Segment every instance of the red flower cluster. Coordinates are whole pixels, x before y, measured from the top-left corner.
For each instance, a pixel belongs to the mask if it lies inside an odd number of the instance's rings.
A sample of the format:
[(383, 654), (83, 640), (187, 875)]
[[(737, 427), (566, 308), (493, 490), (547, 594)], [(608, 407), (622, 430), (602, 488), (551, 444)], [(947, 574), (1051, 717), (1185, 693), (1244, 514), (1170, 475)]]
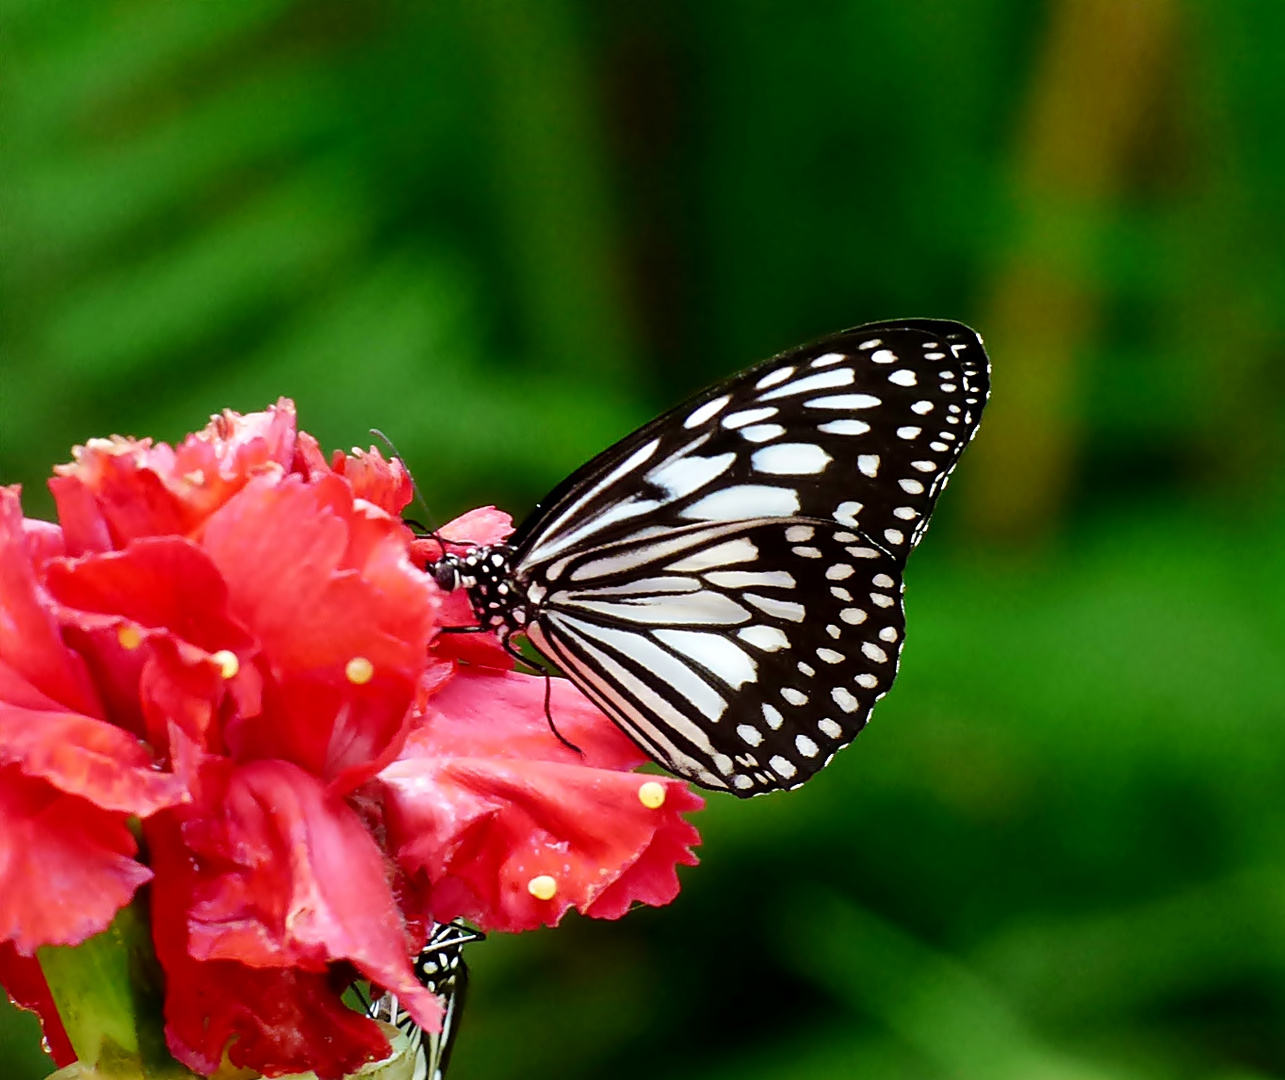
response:
[[(628, 740), (568, 684), (554, 684), (552, 714), (583, 757), (557, 742), (543, 717), (544, 680), (517, 673), (487, 635), (438, 635), (439, 627), (472, 622), (462, 596), (443, 596), (421, 566), (437, 545), (415, 540), (397, 517), (412, 493), (405, 470), (374, 452), (325, 460), (311, 436), (296, 432), (293, 405), (284, 401), (263, 414), (221, 416), (177, 447), (120, 439), (91, 441), (51, 482), (61, 527), (23, 518), (16, 489), (0, 489), (0, 981), (19, 1002), (39, 1010), (62, 1064), (70, 1055), (33, 952), (43, 944), (76, 944), (101, 930), (147, 881), (156, 951), (167, 977), (166, 1032), (174, 1056), (201, 1074), (214, 1071), (223, 1056), (271, 1076), (308, 1069), (333, 1078), (389, 1053), (379, 1028), (343, 1005), (340, 994), (356, 974), (393, 991), (425, 1029), (439, 1025), (440, 1003), (415, 981), (410, 962), (431, 919), (470, 918), (486, 929), (516, 931), (557, 922), (568, 908), (616, 919), (634, 902), (665, 904), (677, 893), (676, 863), (692, 864), (697, 832), (679, 815), (702, 804), (681, 782), (631, 774), (643, 758)], [(483, 509), (442, 530), (451, 544), (498, 543), (511, 531), (507, 515)]]

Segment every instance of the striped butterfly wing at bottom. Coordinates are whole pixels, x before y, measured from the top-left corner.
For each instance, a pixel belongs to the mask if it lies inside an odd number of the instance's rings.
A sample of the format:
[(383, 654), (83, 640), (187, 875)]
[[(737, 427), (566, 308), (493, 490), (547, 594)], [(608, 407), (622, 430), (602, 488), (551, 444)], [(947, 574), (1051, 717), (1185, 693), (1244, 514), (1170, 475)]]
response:
[(761, 518), (686, 527), (583, 551), (563, 561), (526, 633), (535, 646), (549, 657), (648, 754), (662, 766), (701, 785), (745, 796), (801, 785), (855, 737), (895, 677), (904, 629), (901, 576), (897, 560), (856, 532), (830, 521), (798, 518)]
[(415, 974), (425, 987), (442, 998), (444, 1007), (441, 1032), (434, 1034), (424, 1032), (400, 1006), (394, 994), (387, 993), (371, 1006), (367, 1015), (395, 1025), (407, 1035), (417, 1055), (413, 1080), (442, 1080), (459, 1027), (468, 980), (468, 970), (462, 955), (463, 945), (484, 939), (485, 935), (459, 923), (441, 923), (433, 925), (424, 948), (414, 962)]

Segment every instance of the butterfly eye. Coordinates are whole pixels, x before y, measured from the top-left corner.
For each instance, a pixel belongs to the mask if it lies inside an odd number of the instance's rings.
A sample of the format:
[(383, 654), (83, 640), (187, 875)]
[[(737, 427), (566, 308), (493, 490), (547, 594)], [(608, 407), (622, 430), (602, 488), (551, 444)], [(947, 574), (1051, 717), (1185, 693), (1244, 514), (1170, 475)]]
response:
[(434, 579), (439, 588), (448, 592), (452, 591), (459, 586), (459, 574), (458, 569), (453, 562), (444, 560), (435, 564), (431, 570)]

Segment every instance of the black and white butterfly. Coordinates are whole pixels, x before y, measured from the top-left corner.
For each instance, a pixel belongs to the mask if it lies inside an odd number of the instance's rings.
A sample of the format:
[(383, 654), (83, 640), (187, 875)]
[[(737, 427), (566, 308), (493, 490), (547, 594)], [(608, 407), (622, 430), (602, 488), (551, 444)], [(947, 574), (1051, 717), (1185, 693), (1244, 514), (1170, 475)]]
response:
[(433, 923), (424, 948), (414, 962), (414, 970), (421, 983), (443, 1000), (444, 1012), (440, 1034), (426, 1034), (401, 1007), (395, 995), (387, 992), (367, 1009), (367, 1015), (397, 1026), (410, 1039), (417, 1063), (411, 1080), (442, 1080), (459, 1027), (468, 979), (468, 970), (462, 955), (464, 945), (484, 939), (485, 935), (461, 923)]
[(702, 786), (746, 796), (802, 784), (856, 736), (896, 675), (903, 635), (902, 572), (965, 445), (972, 439), (989, 393), (989, 363), (979, 335), (958, 322), (914, 319), (865, 325), (781, 354), (707, 389), (605, 450), (558, 486), (505, 544), (445, 556), (429, 567), (441, 587), (466, 589), (480, 626), (507, 638), (522, 632), (659, 765)]

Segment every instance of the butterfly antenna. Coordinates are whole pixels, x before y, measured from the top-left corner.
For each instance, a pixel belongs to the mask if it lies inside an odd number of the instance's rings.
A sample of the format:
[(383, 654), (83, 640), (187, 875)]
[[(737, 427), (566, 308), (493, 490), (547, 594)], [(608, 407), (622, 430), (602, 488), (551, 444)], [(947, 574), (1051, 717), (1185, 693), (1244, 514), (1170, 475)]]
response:
[[(393, 456), (401, 462), (411, 483), (414, 496), (414, 502), (421, 506), (428, 521), (432, 521), (432, 512), (413, 474), (393, 442), (382, 430), (372, 427), (369, 431), (371, 435), (383, 443)], [(406, 518), (407, 523), (420, 529), (428, 536), (437, 542), (443, 556), (447, 553), (446, 542), (440, 535), (436, 528), (425, 526), (414, 519)]]

